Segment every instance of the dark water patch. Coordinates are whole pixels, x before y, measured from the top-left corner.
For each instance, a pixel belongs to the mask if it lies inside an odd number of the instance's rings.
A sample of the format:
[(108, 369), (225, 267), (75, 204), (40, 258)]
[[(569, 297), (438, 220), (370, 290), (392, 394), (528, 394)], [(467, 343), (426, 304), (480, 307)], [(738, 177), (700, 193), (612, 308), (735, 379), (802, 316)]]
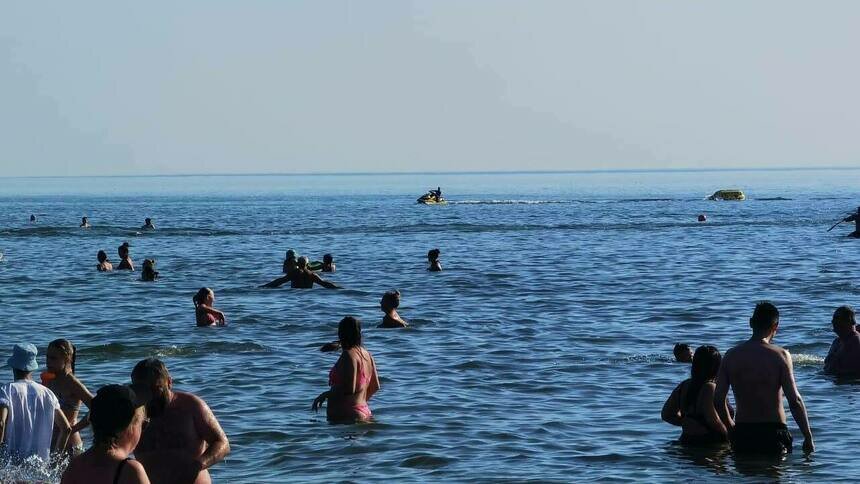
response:
[(429, 454), (419, 454), (407, 458), (400, 462), (400, 466), (409, 468), (430, 469), (437, 469), (446, 466), (453, 461), (453, 459), (446, 457)]
[(793, 200), (792, 198), (780, 197), (764, 197), (760, 198), (755, 198), (752, 200), (763, 201), (789, 201)]
[(78, 353), (88, 356), (106, 358), (111, 359), (115, 357), (120, 357), (124, 358), (153, 356), (162, 357), (176, 357), (196, 355), (223, 354), (272, 353), (271, 348), (252, 342), (236, 342), (206, 341), (198, 344), (180, 345), (165, 345), (110, 343), (103, 345), (79, 348)]

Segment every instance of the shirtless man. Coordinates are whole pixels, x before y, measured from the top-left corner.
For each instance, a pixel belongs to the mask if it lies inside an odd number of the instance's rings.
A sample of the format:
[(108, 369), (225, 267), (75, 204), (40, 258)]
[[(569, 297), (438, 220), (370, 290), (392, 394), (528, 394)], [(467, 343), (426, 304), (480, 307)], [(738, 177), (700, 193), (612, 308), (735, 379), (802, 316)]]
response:
[(855, 231), (848, 235), (848, 237), (855, 238), (860, 238), (860, 208), (859, 206), (856, 213), (851, 215), (847, 217), (842, 220), (844, 222), (848, 222), (855, 221)]
[(133, 384), (149, 386), (153, 397), (146, 406), (150, 423), (144, 427), (139, 443), (135, 449), (134, 455), (144, 467), (152, 483), (185, 484), (211, 484), (208, 468), (224, 459), (230, 451), (229, 441), (213, 413), (203, 400), (189, 393), (173, 391), (171, 378), (165, 365), (159, 359), (147, 358), (136, 365), (131, 374)]
[(339, 289), (337, 285), (323, 279), (318, 275), (307, 268), (308, 262), (308, 257), (302, 256), (297, 259), (297, 269), (288, 273), (284, 276), (259, 287), (266, 288), (275, 288), (279, 287), (285, 283), (290, 282), (292, 288), (297, 288), (308, 289), (312, 288), (315, 283), (330, 289)]
[(832, 320), (832, 328), (837, 337), (833, 342), (824, 363), (824, 369), (826, 373), (838, 375), (849, 375), (853, 376), (860, 375), (860, 334), (856, 329), (855, 311), (849, 306), (841, 306), (834, 312)]
[[(791, 452), (792, 438), (785, 423), (786, 418), (783, 406), (783, 393), (787, 399), (793, 417), (804, 436), (803, 450), (807, 453), (814, 452), (814, 444), (805, 406), (795, 382), (791, 355), (788, 351), (771, 343), (779, 326), (779, 313), (777, 308), (769, 302), (760, 302), (755, 309), (750, 322), (753, 333), (751, 338), (726, 352), (719, 369), (714, 398), (716, 409), (729, 430), (731, 443), (736, 453), (780, 454), (784, 451)], [(733, 391), (738, 411), (733, 421), (729, 414), (727, 395), (730, 386)]]

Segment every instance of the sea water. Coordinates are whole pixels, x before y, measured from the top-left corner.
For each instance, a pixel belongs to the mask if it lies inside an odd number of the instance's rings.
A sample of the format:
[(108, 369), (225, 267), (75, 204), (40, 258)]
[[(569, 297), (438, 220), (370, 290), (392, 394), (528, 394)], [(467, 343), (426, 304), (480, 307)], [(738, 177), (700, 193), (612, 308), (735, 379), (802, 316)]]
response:
[[(210, 471), (219, 482), (336, 481), (576, 481), (589, 480), (664, 481), (685, 479), (827, 481), (856, 475), (860, 433), (854, 428), (860, 413), (859, 386), (822, 375), (823, 358), (831, 342), (830, 317), (836, 306), (858, 302), (860, 241), (844, 237), (854, 228), (845, 223), (828, 233), (826, 229), (860, 205), (860, 170), (424, 175), (177, 177), (0, 179), (0, 354), (21, 340), (40, 347), (40, 363), (49, 340), (66, 337), (78, 346), (77, 376), (93, 391), (108, 383), (127, 382), (134, 363), (151, 355), (165, 360), (177, 389), (198, 394), (214, 411), (231, 441), (232, 453)], [(800, 451), (801, 436), (790, 419), (797, 450), (779, 464), (744, 466), (726, 452), (688, 452), (674, 442), (680, 430), (660, 421), (660, 408), (676, 384), (689, 374), (689, 366), (672, 362), (673, 343), (713, 344), (723, 351), (749, 336), (748, 320), (757, 300), (772, 299), (782, 311), (777, 342), (793, 353), (797, 381), (808, 408), (818, 450), (807, 459)], [(337, 321), (348, 314), (362, 319), (365, 345), (375, 356), (383, 388), (370, 403), (376, 421), (362, 425), (331, 425), (310, 410), (313, 399), (326, 388), (328, 371), (338, 356), (319, 352), (320, 345), (336, 338)], [(315, 261), (333, 253), (338, 272), (324, 275), (345, 289), (258, 289), (280, 275), (284, 252), (291, 248)], [(116, 262), (116, 247), (127, 240), (136, 264), (153, 257), (162, 276), (156, 283), (140, 282), (138, 272), (96, 273), (96, 252), (102, 248)], [(193, 295), (202, 285), (215, 289), (216, 307), (227, 314), (227, 328), (195, 328)], [(378, 329), (380, 295), (395, 287), (402, 292), (401, 316), (411, 324), (403, 330)], [(743, 202), (711, 202), (704, 197), (722, 188), (743, 188), (749, 199)], [(443, 206), (416, 205), (415, 198), (439, 185), (451, 203)], [(444, 273), (427, 273), (426, 251), (439, 247)], [(0, 480), (39, 474), (28, 467), (5, 467)], [(157, 231), (140, 231), (145, 216), (153, 218)], [(81, 216), (88, 216), (93, 228), (78, 229)], [(4, 365), (3, 382), (13, 376)]]

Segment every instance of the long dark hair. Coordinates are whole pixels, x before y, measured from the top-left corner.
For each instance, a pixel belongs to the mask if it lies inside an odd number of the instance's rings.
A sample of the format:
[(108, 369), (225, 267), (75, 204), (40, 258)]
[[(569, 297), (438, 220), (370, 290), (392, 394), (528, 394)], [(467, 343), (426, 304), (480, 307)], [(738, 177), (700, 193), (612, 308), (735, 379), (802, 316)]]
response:
[(340, 321), (338, 329), (338, 337), (343, 349), (348, 349), (362, 345), (361, 326), (360, 321), (356, 318), (351, 316), (347, 316)]
[(691, 369), (691, 377), (686, 399), (688, 408), (691, 402), (695, 407), (700, 390), (707, 382), (712, 381), (716, 378), (721, 362), (721, 355), (715, 346), (708, 345), (704, 345), (697, 348), (694, 354)]
[(71, 373), (74, 374), (75, 372), (76, 352), (76, 348), (69, 340), (65, 339), (57, 339), (49, 343), (48, 348), (54, 348), (59, 350), (65, 354), (70, 361), (71, 367)]
[(198, 291), (193, 297), (192, 299), (195, 305), (195, 309), (199, 307), (200, 304), (202, 304), (206, 296), (211, 290), (210, 288), (206, 287), (201, 287)]

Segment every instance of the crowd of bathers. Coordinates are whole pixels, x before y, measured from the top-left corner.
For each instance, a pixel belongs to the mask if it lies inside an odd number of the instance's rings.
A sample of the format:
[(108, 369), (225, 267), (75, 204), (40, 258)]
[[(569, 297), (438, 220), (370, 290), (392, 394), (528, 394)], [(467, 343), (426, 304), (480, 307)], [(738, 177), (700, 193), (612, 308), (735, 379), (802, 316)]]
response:
[[(33, 378), (39, 367), (37, 347), (30, 343), (15, 344), (7, 363), (13, 374), (13, 381), (0, 387), (0, 451), (5, 459), (21, 461), (37, 456), (47, 462), (53, 456), (69, 456), (71, 460), (62, 477), (62, 483), (120, 482), (125, 483), (176, 483), (209, 482), (208, 468), (224, 459), (230, 451), (229, 442), (216, 417), (200, 397), (173, 389), (173, 381), (165, 364), (156, 358), (143, 359), (130, 372), (131, 384), (112, 384), (101, 387), (94, 395), (76, 375), (77, 349), (68, 339), (56, 339), (49, 344), (45, 356), (45, 370), (38, 375), (40, 383)], [(325, 404), (327, 419), (334, 423), (354, 423), (371, 420), (372, 414), (368, 402), (380, 388), (375, 360), (362, 343), (361, 321), (348, 315), (339, 322), (337, 340), (323, 345), (321, 351), (342, 351), (329, 373), (329, 388), (314, 399), (311, 406), (315, 412)], [(288, 249), (283, 264), (283, 276), (259, 287), (274, 288), (289, 282), (292, 288), (312, 288), (314, 283), (334, 290), (340, 287), (320, 277), (316, 272), (335, 273), (334, 256), (325, 253), (321, 262), (314, 262)], [(224, 326), (227, 320), (225, 314), (214, 307), (215, 293), (211, 288), (202, 287), (192, 296), (197, 326)], [(378, 328), (403, 328), (409, 325), (397, 312), (402, 295), (397, 289), (383, 293), (380, 305), (384, 315)], [(115, 268), (103, 250), (98, 251), (97, 271), (135, 270), (128, 241), (118, 247), (119, 262)], [(145, 259), (141, 279), (156, 282), (155, 259)], [(428, 271), (441, 272), (440, 249), (428, 251)], [(92, 445), (85, 451), (80, 432), (89, 426), (92, 430)], [(83, 217), (79, 228), (88, 229), (92, 227), (87, 217)], [(142, 230), (156, 230), (148, 217)], [(79, 414), (82, 404), (90, 410), (84, 417)]]
[[(680, 443), (687, 445), (718, 445), (729, 443), (734, 451), (741, 454), (779, 455), (792, 450), (793, 439), (786, 425), (783, 397), (787, 400), (792, 416), (804, 436), (803, 449), (806, 453), (812, 452), (815, 446), (804, 403), (794, 378), (793, 363), (790, 353), (773, 342), (779, 328), (779, 311), (772, 303), (765, 301), (757, 305), (749, 322), (753, 334), (748, 340), (727, 351), (724, 358), (715, 346), (702, 345), (693, 353), (687, 344), (675, 344), (674, 351), (676, 361), (692, 364), (689, 377), (677, 385), (666, 401), (661, 412), (663, 421), (682, 428)], [(857, 330), (854, 310), (847, 305), (835, 309), (831, 323), (832, 329), (836, 336), (824, 361), (824, 372), (839, 376), (860, 377), (860, 334)], [(732, 408), (727, 398), (729, 389), (733, 392), (736, 408)]]

